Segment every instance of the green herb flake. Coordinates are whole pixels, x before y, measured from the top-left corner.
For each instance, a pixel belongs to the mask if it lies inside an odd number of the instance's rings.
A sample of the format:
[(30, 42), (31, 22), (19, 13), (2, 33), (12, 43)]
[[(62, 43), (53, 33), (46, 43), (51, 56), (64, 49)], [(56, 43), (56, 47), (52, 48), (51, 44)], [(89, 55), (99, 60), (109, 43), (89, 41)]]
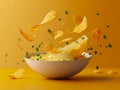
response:
[(66, 45), (69, 45), (69, 42), (66, 42)]
[(21, 41), (21, 38), (18, 38), (18, 41)]
[(36, 49), (37, 53), (39, 50), (39, 48), (37, 46)]
[(99, 66), (97, 64), (96, 69), (99, 69)]
[(34, 48), (34, 45), (32, 45), (32, 48)]
[(18, 61), (17, 64), (20, 64)]
[(61, 21), (63, 19), (59, 18), (58, 17), (58, 21)]
[(89, 47), (88, 50), (93, 50), (93, 48), (91, 47)]
[(7, 57), (8, 55), (6, 52), (5, 56)]
[(100, 44), (99, 47), (102, 47), (102, 44)]
[(101, 14), (98, 12), (95, 14), (98, 16)]
[(23, 62), (25, 62), (24, 58), (22, 61)]
[(52, 33), (51, 29), (48, 29), (48, 32), (51, 33)]
[(94, 54), (97, 54), (97, 51), (94, 51)]
[(65, 12), (66, 16), (67, 15), (69, 14), (67, 9)]
[(37, 54), (37, 56), (40, 56), (40, 54)]
[(103, 36), (104, 39), (107, 39), (107, 35), (105, 33)]
[(82, 37), (82, 40), (86, 38)]
[(75, 42), (78, 44), (78, 43), (77, 39)]
[(26, 50), (26, 57), (29, 53), (28, 50), (27, 52)]
[(111, 48), (112, 48), (112, 46), (109, 42), (108, 47)]

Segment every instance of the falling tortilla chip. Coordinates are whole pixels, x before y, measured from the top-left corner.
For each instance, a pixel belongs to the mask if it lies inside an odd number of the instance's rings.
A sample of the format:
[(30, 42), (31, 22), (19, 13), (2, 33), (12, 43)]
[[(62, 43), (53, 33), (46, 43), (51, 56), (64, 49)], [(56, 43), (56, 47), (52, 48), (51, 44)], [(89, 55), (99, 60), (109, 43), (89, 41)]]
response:
[(17, 47), (21, 50), (24, 50), (23, 45), (21, 43), (17, 43)]
[(73, 18), (73, 22), (77, 25), (79, 25), (82, 21), (82, 20), (81, 16), (77, 15), (74, 15)]
[(60, 40), (60, 44), (62, 42), (66, 42), (72, 39), (73, 38), (66, 38), (61, 41)]
[(41, 23), (33, 26), (32, 27), (30, 31), (37, 31), (40, 27), (42, 25), (50, 22), (57, 18), (58, 15), (57, 14), (55, 10), (51, 10), (53, 11), (48, 12), (44, 18)]
[(25, 70), (22, 68), (20, 69), (19, 69), (15, 72), (14, 73), (9, 75), (10, 78), (13, 79), (19, 79), (23, 77), (23, 74)]
[(56, 31), (54, 38), (55, 39), (59, 38), (59, 37), (63, 36), (64, 32), (62, 31)]
[(94, 29), (91, 34), (93, 41), (99, 41), (101, 34), (101, 29), (98, 27)]
[(39, 29), (41, 25), (42, 24), (36, 24), (38, 25), (33, 25), (31, 29), (29, 30), (31, 31), (35, 31), (39, 30)]
[(78, 33), (80, 33), (84, 31), (87, 27), (87, 19), (85, 15), (84, 17), (80, 24), (75, 26), (75, 29), (74, 27), (73, 32)]
[[(74, 57), (76, 57), (78, 54), (81, 55), (82, 51), (83, 53), (86, 48), (87, 43), (88, 39), (87, 36), (83, 35), (82, 37), (77, 40), (73, 42), (68, 45), (67, 45), (64, 47), (58, 49), (59, 54), (60, 53), (64, 53), (62, 54), (66, 53), (70, 54)], [(77, 41), (77, 42), (76, 43), (76, 41)]]
[(34, 40), (36, 36), (34, 35), (29, 34), (25, 32), (21, 29), (19, 29), (20, 32), (23, 37), (29, 41), (33, 41)]

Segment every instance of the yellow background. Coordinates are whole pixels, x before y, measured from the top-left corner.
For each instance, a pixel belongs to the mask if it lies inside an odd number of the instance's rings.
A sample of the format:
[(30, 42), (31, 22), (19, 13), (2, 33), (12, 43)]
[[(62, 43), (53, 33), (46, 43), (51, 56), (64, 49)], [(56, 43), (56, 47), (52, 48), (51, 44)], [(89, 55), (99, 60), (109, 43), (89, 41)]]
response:
[[(101, 50), (103, 54), (102, 56), (98, 55), (94, 56), (88, 66), (89, 67), (96, 67), (96, 65), (100, 65), (100, 67), (120, 67), (119, 52), (120, 45), (119, 41), (120, 35), (119, 36), (120, 30), (119, 31), (120, 22), (119, 24), (120, 19), (119, 6), (120, 1), (118, 0), (67, 0), (0, 0), (0, 67), (27, 67), (26, 63), (22, 62), (26, 51), (28, 51), (35, 52), (33, 51), (35, 50), (31, 49), (31, 45), (38, 45), (37, 41), (38, 42), (40, 43), (41, 41), (46, 43), (50, 42), (51, 34), (47, 33), (47, 29), (49, 28), (61, 30), (62, 28), (59, 28), (56, 24), (57, 20), (52, 22), (50, 22), (52, 23), (42, 27), (41, 30), (33, 34), (37, 34), (37, 39), (33, 42), (29, 42), (22, 37), (19, 32), (19, 28), (23, 28), (27, 33), (31, 26), (31, 25), (38, 24), (42, 20), (46, 13), (50, 11), (51, 10), (56, 10), (61, 18), (63, 18), (62, 20), (64, 21), (65, 25), (62, 30), (68, 29), (73, 26), (71, 22), (72, 20), (72, 16), (76, 13), (80, 14), (82, 16), (87, 16), (88, 20), (88, 27), (87, 31), (91, 30), (98, 26), (100, 26), (102, 30), (106, 33), (108, 37), (105, 43), (105, 44), (110, 42), (111, 43), (113, 47), (110, 49), (102, 48), (102, 50)], [(18, 42), (18, 38), (22, 38), (21, 39), (20, 43), (22, 43), (24, 47), (24, 51), (19, 50), (16, 44)], [(69, 11), (69, 15), (68, 16), (64, 14), (65, 9)], [(97, 17), (96, 13), (100, 13), (99, 17), (98, 15)], [(111, 28), (106, 28), (107, 25), (111, 26), (109, 27)], [(7, 53), (7, 56), (4, 55)], [(50, 37), (45, 37), (48, 36)]]

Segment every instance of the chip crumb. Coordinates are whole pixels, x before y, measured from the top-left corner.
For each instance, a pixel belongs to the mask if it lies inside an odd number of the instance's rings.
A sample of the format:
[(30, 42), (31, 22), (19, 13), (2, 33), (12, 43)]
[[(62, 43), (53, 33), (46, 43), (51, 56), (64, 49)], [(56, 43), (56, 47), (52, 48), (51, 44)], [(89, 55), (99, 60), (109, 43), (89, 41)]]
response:
[(95, 74), (99, 74), (103, 73), (103, 71), (99, 69), (97, 69), (93, 71)]
[(106, 73), (111, 74), (117, 74), (117, 72), (112, 70), (110, 70)]

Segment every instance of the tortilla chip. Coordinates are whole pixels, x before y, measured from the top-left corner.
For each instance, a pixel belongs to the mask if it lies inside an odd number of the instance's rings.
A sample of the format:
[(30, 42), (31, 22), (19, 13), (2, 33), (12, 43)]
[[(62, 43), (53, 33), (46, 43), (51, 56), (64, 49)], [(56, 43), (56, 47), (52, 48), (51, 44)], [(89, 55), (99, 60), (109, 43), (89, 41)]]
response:
[(14, 73), (9, 75), (10, 78), (13, 79), (19, 79), (23, 77), (24, 69), (22, 68), (20, 69), (19, 69)]
[(64, 32), (62, 31), (56, 31), (54, 38), (55, 39), (59, 38), (59, 37), (63, 36)]
[(77, 24), (73, 30), (73, 32), (78, 33), (80, 33), (84, 31), (87, 27), (87, 19), (85, 15), (82, 21), (78, 26)]
[(45, 17), (40, 24), (45, 24), (57, 18), (58, 15), (57, 14), (55, 10), (51, 10), (53, 11), (48, 12)]
[(36, 24), (38, 25), (33, 25), (31, 29), (29, 30), (32, 31), (36, 31), (40, 28), (41, 24)]
[(98, 27), (94, 29), (91, 34), (93, 41), (99, 41), (99, 40), (101, 36), (101, 29)]
[(25, 32), (21, 29), (19, 29), (19, 30), (21, 34), (25, 39), (29, 41), (33, 41), (34, 40), (36, 36), (34, 35), (29, 34)]
[(74, 15), (73, 18), (73, 22), (77, 25), (78, 25), (82, 22), (82, 18), (78, 15)]
[(40, 24), (35, 25), (34, 24), (30, 30), (31, 31), (37, 31), (40, 27), (42, 25), (50, 22), (57, 18), (58, 15), (57, 14), (55, 10), (51, 10), (53, 11), (48, 12)]

